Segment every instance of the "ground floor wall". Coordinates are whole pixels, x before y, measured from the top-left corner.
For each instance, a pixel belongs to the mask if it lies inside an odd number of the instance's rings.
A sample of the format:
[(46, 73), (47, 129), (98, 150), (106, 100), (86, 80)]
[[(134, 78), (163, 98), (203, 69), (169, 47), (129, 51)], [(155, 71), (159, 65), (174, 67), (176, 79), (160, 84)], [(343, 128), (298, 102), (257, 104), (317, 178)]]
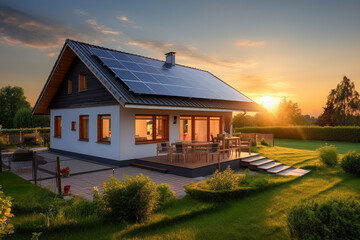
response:
[[(119, 124), (120, 120), (120, 105), (113, 105), (111, 106), (92, 107), (84, 108), (62, 109), (52, 109), (50, 112), (50, 124), (51, 128), (50, 137), (51, 138), (50, 147), (54, 149), (94, 156), (107, 159), (120, 160), (120, 128)], [(98, 116), (103, 114), (111, 114), (111, 140), (110, 144), (99, 143), (97, 135), (98, 133)], [(79, 115), (89, 115), (88, 137), (88, 141), (79, 140)], [(54, 120), (55, 116), (61, 116), (61, 120), (62, 124), (61, 129), (61, 137), (54, 137)], [(72, 130), (72, 122), (75, 122), (75, 130)]]

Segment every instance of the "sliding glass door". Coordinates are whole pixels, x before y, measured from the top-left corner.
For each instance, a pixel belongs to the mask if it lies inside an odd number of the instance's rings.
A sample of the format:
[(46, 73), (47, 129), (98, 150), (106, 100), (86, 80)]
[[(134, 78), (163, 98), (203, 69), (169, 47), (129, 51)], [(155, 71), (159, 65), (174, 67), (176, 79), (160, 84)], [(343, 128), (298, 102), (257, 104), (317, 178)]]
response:
[(210, 141), (212, 140), (211, 136), (216, 137), (221, 131), (221, 117), (199, 116), (180, 116), (180, 140), (185, 141), (189, 141), (193, 140), (198, 141)]

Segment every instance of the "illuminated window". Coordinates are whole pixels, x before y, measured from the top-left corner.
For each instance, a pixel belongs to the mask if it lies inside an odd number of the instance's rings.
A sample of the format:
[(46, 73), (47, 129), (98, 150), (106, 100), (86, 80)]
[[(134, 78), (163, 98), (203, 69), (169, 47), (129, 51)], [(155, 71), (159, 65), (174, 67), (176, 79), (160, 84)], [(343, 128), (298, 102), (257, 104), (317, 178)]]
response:
[(111, 139), (111, 115), (98, 115), (98, 142), (107, 143), (109, 143), (110, 145)]
[(68, 80), (68, 94), (72, 94), (72, 80)]
[(198, 141), (208, 141), (212, 140), (210, 136), (216, 137), (221, 131), (221, 117), (198, 116), (180, 116), (180, 140), (185, 141), (189, 141), (193, 140)]
[(87, 89), (87, 82), (86, 73), (83, 73), (79, 74), (79, 92), (84, 91), (88, 90)]
[(71, 129), (72, 131), (76, 131), (76, 123), (77, 122), (73, 121), (71, 123)]
[(88, 136), (89, 128), (89, 116), (87, 115), (81, 115), (79, 118), (79, 140), (89, 140), (89, 134)]
[(61, 137), (62, 123), (61, 116), (55, 116), (54, 119), (54, 137), (59, 137), (59, 138)]
[(147, 142), (155, 142), (159, 141), (168, 140), (169, 118), (169, 116), (143, 115), (138, 115), (137, 117), (136, 115), (135, 126), (135, 141), (136, 143)]

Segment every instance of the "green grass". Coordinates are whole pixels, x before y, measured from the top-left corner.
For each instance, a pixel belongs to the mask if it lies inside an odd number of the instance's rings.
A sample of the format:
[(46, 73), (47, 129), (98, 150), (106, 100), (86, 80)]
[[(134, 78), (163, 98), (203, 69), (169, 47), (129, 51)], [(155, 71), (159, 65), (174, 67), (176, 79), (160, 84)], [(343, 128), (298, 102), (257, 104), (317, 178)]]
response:
[[(281, 147), (277, 146), (272, 148), (259, 146), (258, 151), (264, 155), (295, 167), (307, 167), (312, 169), (311, 173), (287, 183), (271, 188), (244, 198), (223, 203), (206, 203), (187, 198), (176, 200), (158, 210), (147, 223), (130, 225), (109, 222), (101, 223), (97, 221), (64, 223), (63, 227), (44, 229), (40, 239), (127, 239), (247, 239), (290, 239), (286, 223), (286, 217), (290, 208), (300, 202), (306, 200), (336, 197), (347, 197), (351, 196), (360, 198), (360, 179), (344, 172), (340, 167), (328, 168), (321, 164), (315, 151)], [(14, 217), (15, 227), (19, 227), (27, 221), (36, 221), (37, 214), (28, 214)], [(12, 181), (8, 181), (4, 191), (8, 196), (12, 192), (14, 198), (21, 197), (21, 193), (12, 189)], [(26, 231), (20, 231), (13, 236), (14, 239), (29, 239), (31, 235), (31, 228)], [(3, 184), (4, 175), (0, 173), (0, 184)], [(6, 179), (12, 174), (7, 173)], [(26, 188), (31, 186), (28, 182)]]
[(287, 148), (291, 148), (307, 150), (315, 150), (320, 147), (326, 144), (326, 143), (330, 145), (335, 145), (338, 149), (341, 154), (343, 154), (347, 152), (353, 150), (357, 150), (355, 151), (360, 152), (360, 143), (344, 142), (329, 141), (307, 140), (282, 139), (275, 139), (274, 142), (275, 146), (283, 147)]

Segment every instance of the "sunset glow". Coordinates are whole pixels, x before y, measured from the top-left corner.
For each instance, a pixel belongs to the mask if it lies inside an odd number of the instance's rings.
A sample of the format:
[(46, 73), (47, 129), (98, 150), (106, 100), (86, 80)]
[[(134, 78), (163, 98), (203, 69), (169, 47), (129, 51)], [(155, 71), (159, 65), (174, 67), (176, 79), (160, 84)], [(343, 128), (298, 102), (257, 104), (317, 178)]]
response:
[(268, 110), (272, 111), (276, 109), (279, 103), (279, 99), (271, 96), (264, 96), (260, 98), (259, 103), (262, 106)]

